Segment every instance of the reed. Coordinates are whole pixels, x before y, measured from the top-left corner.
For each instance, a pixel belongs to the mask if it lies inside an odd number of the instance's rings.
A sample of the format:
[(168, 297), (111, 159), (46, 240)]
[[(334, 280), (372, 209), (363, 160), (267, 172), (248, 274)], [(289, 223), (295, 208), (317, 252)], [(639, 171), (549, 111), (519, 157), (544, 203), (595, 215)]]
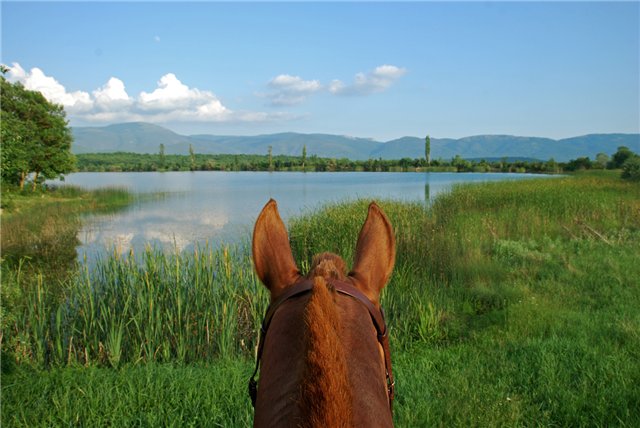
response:
[(45, 366), (73, 364), (118, 366), (127, 363), (210, 361), (219, 357), (233, 357), (250, 354), (255, 346), (255, 333), (267, 303), (266, 294), (254, 275), (250, 255), (236, 247), (225, 246), (218, 249), (198, 248), (191, 254), (165, 254), (150, 248), (137, 257), (131, 252), (125, 256), (115, 252), (92, 268), (85, 266), (65, 284), (63, 302), (45, 298), (41, 280), (34, 285), (20, 284), (18, 288), (25, 290), (26, 312), (16, 324), (15, 331), (22, 332), (15, 339), (15, 347), (22, 350), (16, 356)]

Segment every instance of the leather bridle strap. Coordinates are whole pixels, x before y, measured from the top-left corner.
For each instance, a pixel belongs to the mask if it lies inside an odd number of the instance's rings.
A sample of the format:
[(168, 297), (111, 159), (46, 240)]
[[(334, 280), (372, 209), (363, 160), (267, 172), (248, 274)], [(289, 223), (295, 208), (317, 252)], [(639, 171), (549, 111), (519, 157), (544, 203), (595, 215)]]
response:
[[(387, 383), (387, 389), (389, 404), (391, 412), (393, 411), (393, 404), (395, 392), (395, 383), (392, 370), (388, 331), (386, 324), (383, 310), (378, 308), (360, 291), (355, 287), (349, 283), (332, 279), (329, 282), (329, 286), (334, 288), (338, 292), (356, 299), (366, 307), (370, 315), (377, 333), (377, 339), (382, 347), (385, 361), (385, 367)], [(287, 289), (276, 301), (270, 304), (262, 323), (258, 345), (255, 369), (249, 381), (249, 394), (254, 408), (257, 397), (257, 382), (255, 378), (258, 372), (264, 346), (267, 330), (275, 313), (281, 304), (290, 299), (306, 293), (312, 290), (313, 286), (313, 280), (304, 280)]]
[(253, 407), (255, 407), (257, 396), (257, 382), (255, 378), (258, 372), (268, 328), (275, 313), (279, 306), (287, 300), (296, 296), (309, 292), (313, 287), (313, 281), (304, 281), (288, 288), (280, 298), (270, 304), (267, 310), (261, 326), (257, 352), (255, 369), (249, 381), (249, 393)]
[(391, 412), (393, 412), (393, 404), (395, 393), (395, 382), (392, 370), (391, 355), (389, 341), (388, 331), (383, 309), (377, 307), (370, 301), (368, 297), (355, 287), (349, 283), (333, 280), (329, 282), (338, 292), (352, 297), (364, 305), (367, 309), (370, 315), (377, 333), (377, 340), (382, 347), (384, 356), (387, 385), (387, 391)]

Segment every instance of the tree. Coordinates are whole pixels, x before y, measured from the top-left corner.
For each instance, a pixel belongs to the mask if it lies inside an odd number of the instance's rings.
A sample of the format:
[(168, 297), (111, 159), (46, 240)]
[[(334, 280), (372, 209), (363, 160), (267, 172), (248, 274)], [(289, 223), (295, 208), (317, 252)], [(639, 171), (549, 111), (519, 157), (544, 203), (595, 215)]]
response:
[(190, 143), (189, 148), (190, 166), (190, 170), (193, 171), (197, 170), (196, 169), (196, 162), (195, 153), (192, 145)]
[(553, 173), (557, 173), (558, 171), (558, 165), (554, 158), (550, 158), (544, 165), (544, 170), (547, 172)]
[(431, 144), (430, 137), (428, 134), (425, 139), (425, 158), (427, 163), (427, 167), (431, 165)]
[[(48, 102), (40, 92), (28, 90), (20, 83), (11, 83), (0, 75), (1, 92), (0, 109), (1, 114), (2, 160), (2, 181), (11, 184), (18, 185), (22, 190), (29, 175), (33, 174), (33, 190), (41, 180), (60, 178), (74, 169), (75, 159), (71, 152), (72, 135), (62, 106)], [(4, 66), (1, 71), (5, 73), (8, 69)]]
[(586, 170), (591, 169), (592, 165), (591, 160), (587, 157), (579, 157), (579, 158), (569, 161), (566, 166), (565, 169), (569, 171)]
[(456, 155), (451, 161), (451, 165), (457, 168), (458, 172), (467, 171), (471, 169), (471, 162), (462, 158), (460, 155)]
[(302, 154), (302, 161), (301, 159), (302, 168), (303, 172), (305, 169), (305, 165), (306, 161), (307, 153), (306, 145), (303, 145)]
[(621, 168), (627, 159), (631, 158), (634, 154), (628, 147), (624, 146), (619, 146), (617, 152), (612, 156), (611, 165), (612, 169), (616, 169)]
[[(0, 140), (2, 143), (2, 148), (0, 151), (2, 170), (2, 182), (17, 185), (22, 189), (30, 170), (30, 158), (27, 143), (27, 129), (26, 124), (14, 115), (9, 113), (3, 108), (1, 113)], [(7, 106), (4, 100), (8, 92), (3, 84), (2, 89), (2, 108)]]
[(268, 159), (269, 167), (268, 165), (269, 171), (273, 171), (273, 167), (272, 152), (272, 145), (268, 146)]
[(161, 143), (159, 146), (159, 164), (160, 168), (164, 169), (166, 160), (165, 152), (165, 148), (164, 144)]
[(609, 157), (607, 154), (603, 153), (597, 153), (595, 162), (599, 167), (605, 169), (609, 161)]
[(628, 180), (633, 181), (640, 181), (640, 156), (634, 154), (626, 160), (622, 166), (622, 172), (621, 177)]

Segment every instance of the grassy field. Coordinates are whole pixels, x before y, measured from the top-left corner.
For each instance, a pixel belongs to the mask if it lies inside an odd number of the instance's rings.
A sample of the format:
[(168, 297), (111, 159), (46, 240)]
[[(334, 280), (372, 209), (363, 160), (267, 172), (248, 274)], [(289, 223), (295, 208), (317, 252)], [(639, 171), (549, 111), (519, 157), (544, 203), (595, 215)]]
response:
[[(604, 173), (561, 178), (462, 186), (437, 199), (433, 207), (395, 202), (382, 203), (396, 230), (398, 249), (396, 269), (382, 299), (388, 317), (397, 383), (395, 426), (637, 426), (640, 422), (640, 279), (640, 186)], [(253, 414), (246, 392), (257, 329), (268, 299), (252, 272), (250, 256), (245, 247), (200, 248), (195, 254), (165, 255), (150, 251), (140, 255), (113, 254), (92, 271), (82, 267), (58, 286), (54, 294), (44, 276), (24, 275), (3, 261), (2, 382), (2, 426), (250, 426)], [(367, 201), (330, 206), (289, 223), (293, 249), (303, 269), (313, 253), (330, 250), (351, 261), (357, 234), (366, 214)]]

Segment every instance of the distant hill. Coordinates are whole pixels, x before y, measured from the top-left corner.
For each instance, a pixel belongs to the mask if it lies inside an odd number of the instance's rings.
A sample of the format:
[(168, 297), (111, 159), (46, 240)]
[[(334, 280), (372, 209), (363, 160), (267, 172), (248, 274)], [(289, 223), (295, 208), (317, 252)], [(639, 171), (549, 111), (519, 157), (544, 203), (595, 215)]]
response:
[(175, 133), (165, 128), (148, 123), (136, 122), (110, 125), (103, 127), (72, 127), (74, 140), (71, 150), (75, 153), (102, 153), (115, 152), (158, 153), (160, 144), (165, 144), (165, 149), (167, 154), (188, 153), (190, 138)]
[[(266, 154), (270, 145), (273, 154), (300, 155), (305, 144), (308, 156), (316, 155), (322, 157), (347, 158), (355, 160), (377, 159), (424, 158), (424, 138), (406, 137), (386, 142), (381, 142), (370, 139), (328, 134), (283, 133), (253, 136), (181, 135), (160, 126), (147, 123), (136, 122), (111, 125), (103, 127), (72, 127), (74, 138), (73, 153), (106, 153), (113, 152), (158, 153), (160, 144), (164, 145), (166, 154), (188, 154), (190, 144), (196, 153), (211, 154)], [(587, 155), (593, 160), (598, 153), (614, 154), (618, 146), (626, 146), (635, 152), (640, 152), (640, 134), (593, 134), (558, 140), (545, 138), (502, 135), (488, 135), (472, 136), (459, 139), (431, 139), (431, 159), (450, 159), (458, 155), (466, 159), (513, 158), (525, 158), (545, 160), (553, 158), (557, 161), (566, 161)]]
[[(636, 153), (640, 152), (640, 134), (593, 134), (558, 140), (535, 137), (523, 137), (503, 135), (490, 135), (474, 136), (457, 139), (431, 139), (431, 159), (450, 159), (458, 155), (466, 159), (513, 158), (526, 158), (542, 160), (553, 158), (557, 161), (566, 161), (580, 157), (590, 157), (593, 161), (598, 153), (605, 153), (610, 155), (616, 152), (619, 146), (626, 146)], [(413, 158), (424, 156), (424, 138), (404, 137), (385, 143), (372, 157), (392, 158), (405, 157)]]
[(266, 135), (250, 136), (229, 136), (195, 135), (190, 137), (195, 150), (201, 153), (253, 154), (266, 154), (270, 145), (274, 154), (278, 154), (300, 156), (306, 144), (308, 156), (315, 155), (322, 157), (327, 157), (357, 159), (368, 159), (371, 153), (384, 144), (370, 139), (358, 138), (336, 135), (322, 134), (279, 133)]

